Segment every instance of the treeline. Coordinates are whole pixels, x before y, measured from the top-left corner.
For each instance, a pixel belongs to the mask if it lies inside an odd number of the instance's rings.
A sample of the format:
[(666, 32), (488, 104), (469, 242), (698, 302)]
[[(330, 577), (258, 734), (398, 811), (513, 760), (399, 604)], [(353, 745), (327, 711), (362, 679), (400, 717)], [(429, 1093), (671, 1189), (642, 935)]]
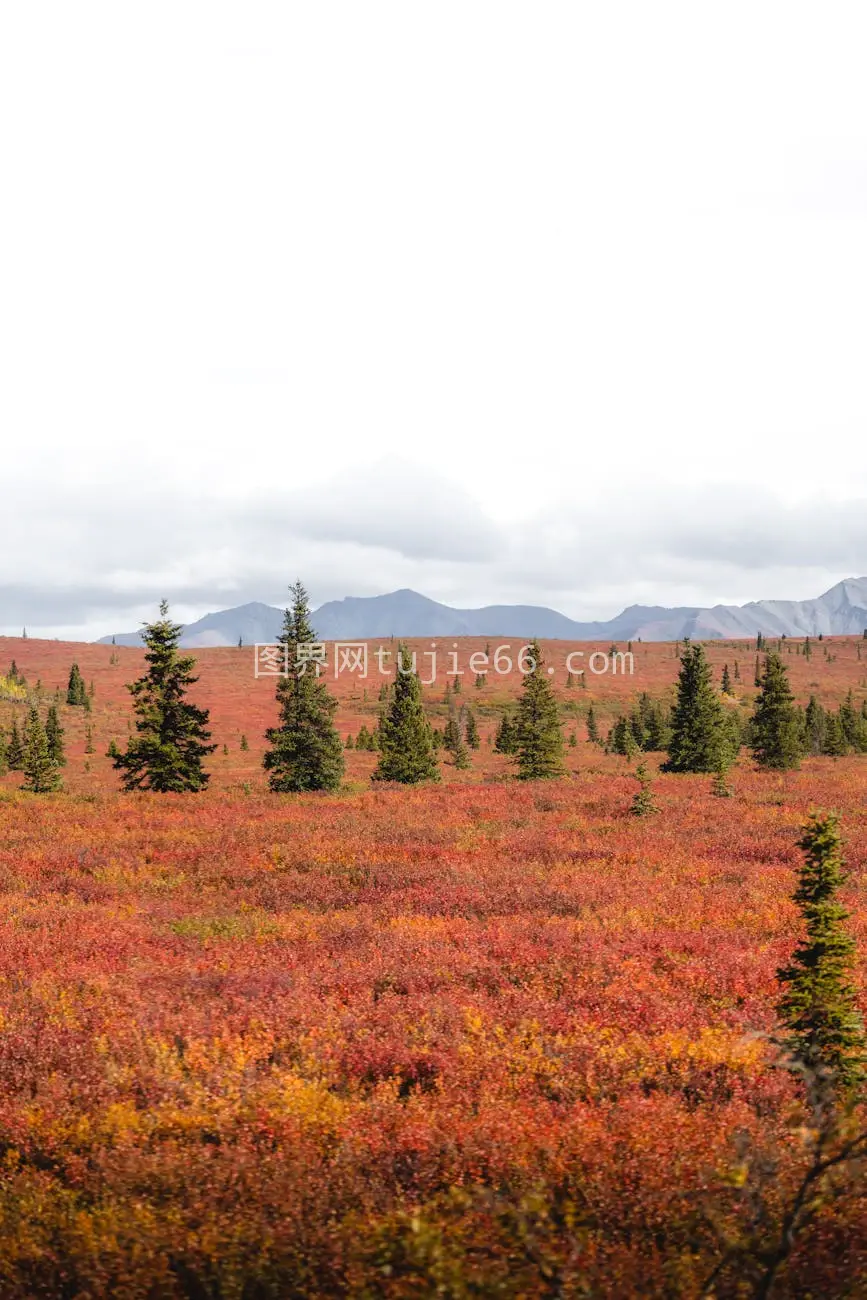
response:
[[(446, 692), (447, 717), (441, 730), (432, 725), (425, 711), (421, 681), (406, 645), (397, 646), (395, 679), (382, 685), (378, 724), (342, 739), (335, 726), (336, 703), (317, 667), (298, 651), (316, 642), (306, 590), (297, 581), (279, 639), (288, 667), (276, 683), (277, 723), (266, 732), (267, 747), (263, 760), (270, 790), (279, 793), (338, 790), (344, 779), (346, 749), (370, 750), (379, 754), (373, 780), (411, 783), (440, 780), (440, 753), (449, 755), (455, 769), (467, 769), (482, 740), (472, 707), (458, 703), (459, 679)], [(851, 692), (836, 710), (825, 709), (813, 695), (804, 709), (794, 701), (782, 656), (766, 651), (755, 672), (758, 690), (751, 716), (729, 702), (733, 682), (726, 666), (718, 689), (701, 643), (682, 645), (675, 702), (671, 704), (643, 692), (629, 710), (615, 721), (604, 743), (608, 751), (630, 757), (639, 752), (665, 752), (668, 772), (716, 773), (723, 794), (725, 773), (745, 744), (760, 767), (778, 770), (794, 768), (805, 754), (867, 753), (867, 702), (858, 707)], [(195, 682), (193, 657), (179, 653), (181, 626), (169, 620), (167, 602), (161, 602), (159, 619), (144, 628), (146, 672), (128, 687), (134, 701), (135, 729), (123, 752), (113, 740), (108, 752), (125, 789), (186, 793), (204, 789), (210, 780), (204, 762), (217, 746), (210, 741), (209, 712), (188, 702), (186, 693)], [(528, 646), (528, 667), (516, 706), (502, 712), (494, 741), (496, 751), (511, 758), (520, 780), (553, 779), (565, 772), (563, 718), (537, 641)], [(43, 792), (57, 788), (64, 759), (57, 691), (43, 723), (39, 709), (39, 684), (33, 701), (14, 663), (2, 683), (32, 704), (25, 725), (7, 737), (0, 733), (0, 767), (24, 771), (27, 789)], [(86, 687), (77, 664), (71, 666), (65, 704), (89, 710), (94, 689)], [(603, 744), (592, 702), (586, 712), (587, 741)], [(639, 811), (646, 811), (650, 793), (643, 791)], [(87, 753), (92, 752), (92, 733), (87, 729)], [(571, 731), (569, 745), (577, 745), (577, 732)]]
[[(867, 753), (867, 699), (858, 709), (851, 691), (836, 710), (825, 708), (812, 694), (806, 707), (794, 704), (791, 710), (801, 755), (843, 756), (855, 753)], [(667, 703), (642, 692), (633, 708), (618, 718), (608, 732), (606, 747), (609, 751), (628, 757), (640, 752), (667, 752), (671, 740), (674, 709)], [(752, 748), (755, 733), (754, 716), (726, 706), (725, 721), (729, 731), (731, 746), (736, 753), (742, 747)]]

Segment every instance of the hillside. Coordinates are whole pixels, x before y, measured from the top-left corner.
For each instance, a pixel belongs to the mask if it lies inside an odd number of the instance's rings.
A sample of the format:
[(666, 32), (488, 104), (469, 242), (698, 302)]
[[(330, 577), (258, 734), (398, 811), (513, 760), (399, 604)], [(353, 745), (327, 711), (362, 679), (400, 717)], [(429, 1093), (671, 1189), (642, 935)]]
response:
[[(105, 752), (112, 739), (123, 745), (132, 716), (132, 702), (125, 686), (142, 672), (145, 654), (139, 648), (0, 637), (0, 671), (5, 672), (13, 659), (32, 687), (40, 680), (45, 698), (59, 688), (63, 697), (71, 664), (75, 659), (94, 690), (92, 714), (61, 706), (70, 759), (63, 777), (68, 790), (87, 791), (116, 788), (117, 780)], [(215, 787), (265, 783), (261, 765), (265, 730), (275, 722), (274, 677), (255, 677), (252, 647), (207, 647), (196, 652), (198, 681), (194, 699), (210, 709), (213, 738), (219, 746), (209, 763)], [(674, 643), (633, 643), (634, 674), (586, 672), (567, 687), (566, 657), (574, 652), (573, 666), (589, 665), (595, 652), (603, 664), (611, 642), (607, 641), (551, 641), (543, 644), (547, 663), (555, 669), (551, 679), (566, 715), (565, 732), (575, 731), (580, 744), (566, 751), (571, 770), (577, 773), (608, 762), (596, 747), (584, 744), (586, 711), (591, 701), (603, 731), (642, 690), (661, 698), (672, 693), (679, 665)], [(514, 662), (509, 673), (489, 672), (481, 689), (475, 687), (469, 659), (503, 643), (483, 638), (458, 638), (456, 651), (448, 641), (448, 659), (437, 660), (437, 680), (423, 690), (433, 720), (442, 726), (447, 710), (444, 693), (447, 673), (457, 663), (463, 674), (460, 701), (474, 708), (484, 743), (467, 774), (444, 766), (445, 780), (471, 781), (508, 776), (512, 768), (507, 758), (493, 751), (490, 744), (503, 710), (515, 701), (523, 679)], [(815, 643), (812, 659), (798, 653), (799, 643), (789, 643), (785, 659), (795, 694), (802, 703), (813, 693), (825, 704), (837, 706), (851, 687), (859, 706), (867, 694), (867, 643), (856, 637)], [(329, 646), (329, 686), (338, 700), (337, 724), (342, 734), (357, 735), (362, 724), (372, 729), (379, 714), (378, 692), (384, 680), (372, 655), (366, 681), (355, 675), (333, 676), (333, 650)], [(711, 643), (707, 652), (718, 681), (724, 662), (740, 673), (735, 685), (736, 706), (746, 711), (754, 698), (755, 642), (748, 640)], [(347, 780), (366, 783), (375, 765), (375, 754), (350, 750), (347, 754)], [(431, 677), (430, 640), (409, 640), (423, 677)], [(8, 732), (13, 716), (23, 717), (25, 704), (0, 698), (0, 727)], [(85, 755), (85, 725), (92, 727), (94, 754)], [(0, 785), (15, 786), (21, 778), (11, 773), (0, 780)], [(521, 642), (516, 638), (507, 654), (514, 660)], [(241, 735), (247, 736), (249, 750), (240, 749)]]

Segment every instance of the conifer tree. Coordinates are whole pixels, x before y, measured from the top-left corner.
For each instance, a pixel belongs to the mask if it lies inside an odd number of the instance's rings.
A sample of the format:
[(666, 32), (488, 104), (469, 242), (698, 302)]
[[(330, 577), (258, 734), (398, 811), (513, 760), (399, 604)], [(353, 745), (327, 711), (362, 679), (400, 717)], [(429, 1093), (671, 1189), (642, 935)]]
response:
[(10, 737), (7, 747), (7, 763), (10, 771), (22, 771), (24, 760), (24, 742), (18, 728), (17, 719), (13, 718)]
[(549, 779), (562, 775), (564, 768), (563, 741), (558, 708), (549, 677), (545, 668), (539, 641), (533, 641), (530, 646), (530, 657), (534, 666), (524, 677), (522, 692), (515, 715), (515, 758), (520, 779), (528, 780)]
[(277, 680), (276, 694), (279, 711), (279, 724), (266, 733), (271, 747), (264, 755), (263, 764), (269, 775), (269, 787), (273, 792), (336, 791), (345, 774), (342, 742), (334, 724), (334, 715), (337, 705), (318, 673), (318, 667), (299, 654), (299, 647), (317, 644), (311, 622), (308, 596), (301, 582), (297, 581), (290, 589), (292, 604), (285, 610), (283, 629), (279, 638), (287, 653), (287, 672)]
[(646, 816), (658, 811), (652, 792), (652, 779), (649, 774), (646, 766), (642, 761), (636, 768), (635, 775), (639, 783), (639, 789), (634, 795), (630, 809), (631, 813), (636, 816)]
[(481, 744), (476, 719), (472, 710), (468, 708), (466, 711), (465, 728), (465, 737), (467, 746), (472, 750), (478, 750)]
[(802, 750), (801, 729), (785, 666), (781, 657), (775, 653), (767, 653), (760, 691), (752, 717), (750, 745), (759, 767), (782, 771), (797, 768)]
[(436, 758), (432, 730), (425, 714), (422, 701), (422, 686), (418, 673), (412, 670), (412, 661), (405, 645), (399, 644), (396, 659), (397, 670), (391, 698), (380, 716), (379, 729), (379, 743), (380, 759), (373, 776), (374, 780), (399, 782), (405, 784), (439, 780), (439, 770)]
[(128, 742), (126, 751), (113, 754), (114, 767), (121, 773), (123, 788), (128, 791), (142, 789), (160, 792), (198, 792), (206, 786), (210, 776), (203, 769), (203, 759), (217, 748), (209, 742), (208, 711), (186, 702), (187, 689), (198, 680), (193, 674), (195, 658), (179, 654), (178, 646), (183, 627), (169, 620), (167, 601), (160, 603), (160, 618), (145, 626), (142, 634), (146, 649), (147, 670), (141, 678), (126, 686), (134, 699), (135, 733)]
[(760, 655), (756, 655), (754, 674), (754, 686), (760, 689), (762, 682)]
[(676, 702), (672, 717), (672, 729), (668, 747), (668, 759), (664, 770), (683, 773), (709, 773), (717, 770), (721, 755), (727, 753), (731, 745), (725, 712), (712, 683), (711, 673), (701, 644), (692, 645), (687, 638), (682, 652)]
[(64, 732), (60, 721), (57, 706), (53, 704), (48, 707), (45, 726), (49, 755), (57, 767), (65, 765), (64, 740)]
[(58, 767), (51, 755), (47, 735), (35, 706), (30, 709), (27, 728), (27, 741), (23, 763), (24, 780), (23, 789), (33, 793), (49, 793), (57, 790), (60, 786)]
[(86, 687), (77, 662), (73, 662), (69, 676), (66, 699), (67, 704), (73, 706), (85, 706), (87, 699)]
[(513, 754), (515, 750), (515, 731), (513, 718), (509, 712), (504, 712), (502, 716), (496, 733), (494, 747), (497, 752), (504, 754)]
[(722, 693), (729, 695), (733, 694), (732, 687), (732, 680), (729, 671), (728, 663), (724, 664), (721, 682), (721, 689)]
[(593, 705), (591, 704), (588, 709), (586, 720), (587, 740), (591, 743), (598, 744), (600, 739), (597, 721)]
[(777, 978), (785, 988), (777, 1011), (787, 1031), (785, 1046), (812, 1070), (830, 1072), (831, 1080), (840, 1092), (848, 1092), (863, 1081), (867, 1056), (863, 1022), (857, 1010), (855, 992), (848, 978), (854, 961), (855, 943), (843, 928), (848, 915), (836, 896), (846, 878), (838, 818), (836, 814), (812, 814), (799, 844), (805, 855), (793, 897), (804, 920), (806, 933), (793, 954), (790, 964), (777, 971)]
[(811, 693), (805, 712), (805, 736), (804, 741), (807, 752), (815, 755), (822, 754), (825, 749), (826, 727), (826, 713), (820, 702)]
[(445, 725), (443, 736), (443, 745), (445, 749), (454, 755), (462, 741), (460, 725), (458, 715), (453, 703), (450, 706), (448, 718)]

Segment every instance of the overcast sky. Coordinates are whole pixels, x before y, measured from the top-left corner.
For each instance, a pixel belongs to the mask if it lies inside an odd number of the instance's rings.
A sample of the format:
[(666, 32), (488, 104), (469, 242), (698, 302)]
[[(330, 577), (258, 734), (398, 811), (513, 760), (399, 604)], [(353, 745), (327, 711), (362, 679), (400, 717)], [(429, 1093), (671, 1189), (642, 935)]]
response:
[(0, 22), (0, 483), (0, 632), (87, 637), (135, 627), (164, 594), (182, 619), (255, 598), (281, 604), (287, 583), (302, 575), (315, 602), (409, 586), (454, 604), (546, 603), (576, 617), (606, 616), (635, 601), (669, 604), (813, 597), (844, 576), (867, 574), (867, 13), (860, 3), (543, 3), (222, 3), (176, 0), (146, 4), (35, 2), (4, 5)]

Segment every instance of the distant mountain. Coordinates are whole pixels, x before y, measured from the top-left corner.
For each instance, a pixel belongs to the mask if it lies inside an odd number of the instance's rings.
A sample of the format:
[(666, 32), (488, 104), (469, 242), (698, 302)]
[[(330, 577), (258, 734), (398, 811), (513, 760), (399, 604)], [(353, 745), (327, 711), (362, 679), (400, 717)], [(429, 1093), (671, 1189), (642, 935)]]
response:
[[(407, 589), (369, 598), (350, 597), (324, 604), (315, 612), (313, 623), (321, 640), (374, 640), (392, 636), (423, 637), (475, 636), (582, 640), (679, 640), (688, 636), (698, 640), (749, 637), (757, 634), (799, 636), (859, 634), (867, 627), (867, 577), (846, 579), (816, 599), (801, 601), (760, 601), (741, 606), (718, 605), (709, 609), (686, 607), (672, 609), (634, 605), (608, 621), (578, 622), (545, 607), (502, 605), (471, 609), (455, 609)], [(200, 647), (274, 642), (282, 625), (283, 610), (256, 602), (211, 614), (185, 627), (182, 644), (188, 647)], [(137, 632), (117, 635), (114, 640), (117, 645), (140, 646), (142, 636)], [(112, 636), (102, 638), (102, 643), (112, 643)]]

